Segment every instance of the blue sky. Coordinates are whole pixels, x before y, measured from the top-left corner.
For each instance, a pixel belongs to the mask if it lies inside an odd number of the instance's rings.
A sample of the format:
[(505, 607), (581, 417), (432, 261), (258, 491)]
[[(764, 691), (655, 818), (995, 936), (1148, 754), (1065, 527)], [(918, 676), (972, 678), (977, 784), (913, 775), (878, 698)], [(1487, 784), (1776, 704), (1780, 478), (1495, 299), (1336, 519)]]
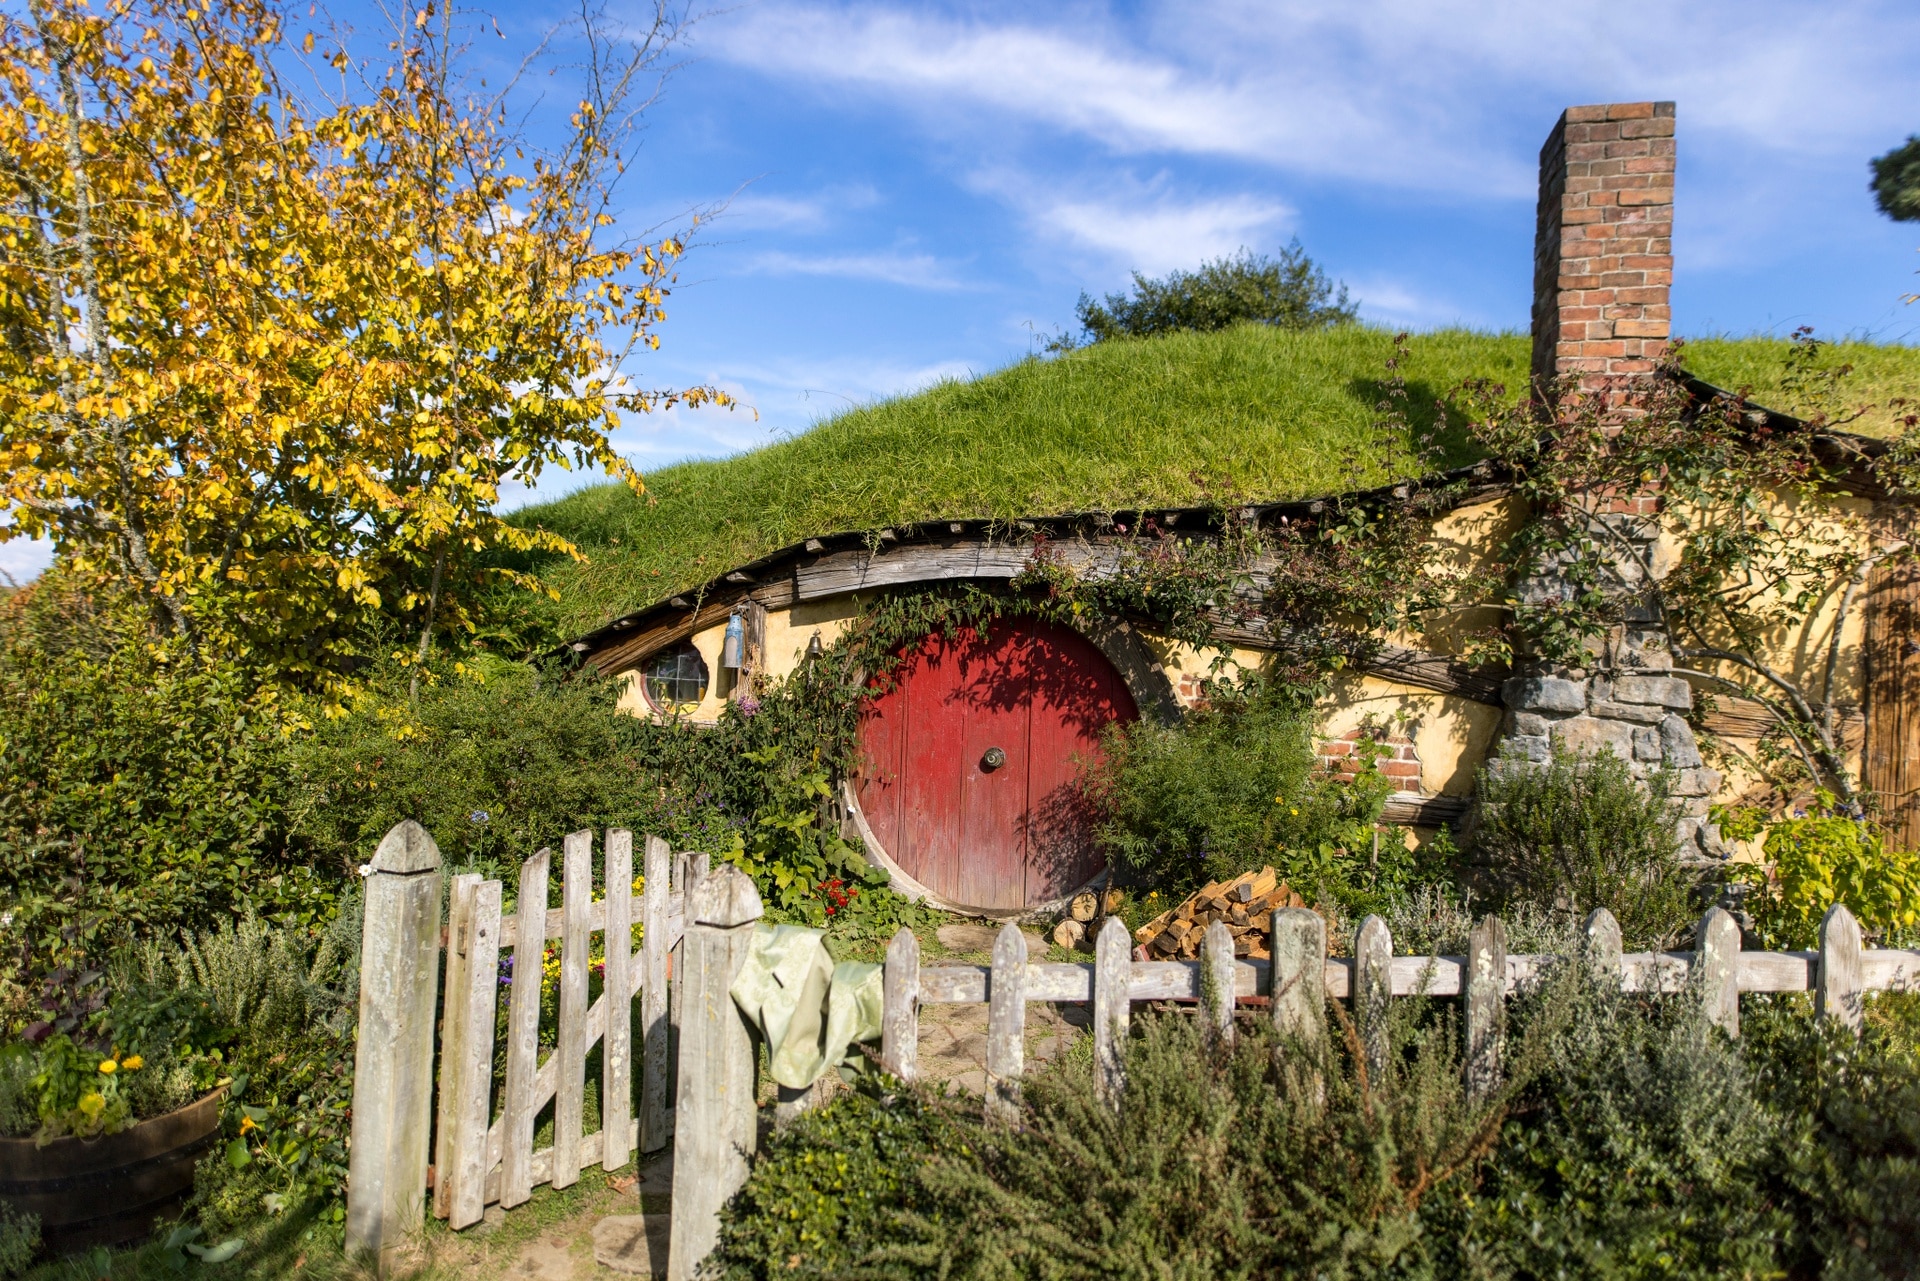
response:
[(1920, 285), (1920, 227), (1879, 217), (1866, 190), (1866, 160), (1920, 130), (1920, 5), (1900, 4), (1385, 2), (972, 5), (816, 4), (758, 0), (706, 18), (650, 122), (635, 210), (650, 222), (739, 191), (699, 237), (644, 375), (656, 383), (717, 382), (759, 412), (670, 414), (623, 430), (621, 447), (643, 466), (748, 448), (852, 404), (1007, 364), (1071, 322), (1077, 294), (1122, 288), (1133, 268), (1156, 274), (1245, 246), (1272, 251), (1293, 236), (1351, 288), (1367, 318), (1397, 326), (1525, 327), (1529, 303), (1537, 149), (1563, 106), (1667, 97), (1679, 103), (1676, 324), (1683, 334), (1818, 331), (1920, 343), (1920, 310), (1899, 300)]
[[(1271, 252), (1294, 236), (1355, 294), (1366, 318), (1394, 326), (1523, 328), (1529, 303), (1537, 148), (1566, 104), (1658, 98), (1678, 101), (1675, 327), (1684, 334), (1817, 331), (1920, 344), (1920, 308), (1900, 301), (1920, 285), (1920, 227), (1879, 217), (1866, 190), (1866, 160), (1920, 130), (1920, 4), (1848, 3), (1384, 0), (1042, 5), (834, 4), (749, 0), (712, 11), (698, 23), (656, 107), (627, 193), (626, 228), (682, 228), (692, 210), (725, 206), (697, 230), (655, 352), (630, 370), (648, 385), (719, 384), (754, 410), (669, 412), (627, 424), (616, 441), (642, 470), (689, 457), (721, 456), (796, 432), (844, 407), (1007, 364), (1071, 323), (1077, 294), (1122, 288), (1133, 268), (1156, 274), (1245, 246)], [(504, 4), (493, 9), (510, 48), (535, 41), (554, 7)], [(29, 547), (0, 546), (0, 565), (20, 574), (42, 559)], [(608, 0), (612, 15), (642, 20), (651, 4)], [(555, 495), (590, 478), (546, 477), (538, 495)]]

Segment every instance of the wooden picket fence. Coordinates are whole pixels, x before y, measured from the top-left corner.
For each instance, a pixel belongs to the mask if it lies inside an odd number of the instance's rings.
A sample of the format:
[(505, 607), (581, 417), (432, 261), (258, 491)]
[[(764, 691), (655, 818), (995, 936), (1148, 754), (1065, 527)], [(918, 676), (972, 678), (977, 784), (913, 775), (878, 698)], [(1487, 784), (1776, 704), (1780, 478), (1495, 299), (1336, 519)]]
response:
[[(1123, 1054), (1134, 1002), (1197, 1001), (1212, 1036), (1231, 1044), (1237, 1002), (1244, 997), (1266, 997), (1272, 1021), (1282, 1032), (1312, 1041), (1326, 1037), (1325, 1001), (1348, 998), (1365, 1052), (1377, 1070), (1386, 1064), (1386, 1005), (1393, 995), (1462, 996), (1469, 1089), (1484, 1094), (1499, 1082), (1505, 996), (1562, 958), (1508, 953), (1504, 925), (1491, 916), (1472, 929), (1467, 956), (1395, 956), (1389, 927), (1376, 915), (1361, 922), (1350, 959), (1327, 956), (1324, 918), (1305, 908), (1274, 912), (1272, 961), (1237, 959), (1225, 924), (1209, 925), (1199, 961), (1136, 961), (1125, 924), (1111, 917), (1097, 934), (1094, 963), (1028, 963), (1026, 936), (1012, 923), (1000, 930), (990, 966), (921, 967), (918, 939), (904, 928), (891, 941), (886, 958), (881, 1065), (907, 1082), (917, 1078), (917, 1009), (927, 1003), (985, 1003), (989, 1006), (985, 1106), (988, 1117), (1012, 1118), (1018, 1111), (1024, 1051), (1025, 1005), (1032, 1001), (1092, 1003), (1096, 1091), (1111, 1105), (1119, 1107), (1125, 1090)], [(1920, 950), (1864, 949), (1860, 928), (1847, 907), (1836, 904), (1822, 922), (1818, 951), (1743, 952), (1738, 923), (1717, 906), (1703, 915), (1692, 952), (1623, 953), (1618, 923), (1604, 908), (1591, 913), (1581, 929), (1584, 961), (1628, 991), (1698, 992), (1710, 1021), (1738, 1036), (1740, 993), (1812, 991), (1819, 1016), (1859, 1031), (1865, 991), (1920, 987)]]
[[(368, 867), (348, 1208), (348, 1250), (388, 1271), (405, 1237), (423, 1223), (432, 1137), (431, 1209), (457, 1229), (479, 1222), (488, 1204), (516, 1207), (542, 1182), (566, 1188), (590, 1165), (617, 1171), (639, 1151), (675, 1147), (668, 1277), (692, 1278), (716, 1240), (720, 1209), (745, 1181), (759, 1126), (759, 1085), (752, 1029), (729, 997), (763, 907), (747, 875), (645, 839), (643, 898), (634, 912), (631, 833), (606, 832), (602, 898), (595, 900), (591, 832), (564, 839), (560, 909), (547, 909), (551, 854), (542, 850), (522, 868), (515, 915), (502, 915), (503, 884), (471, 874), (452, 878), (443, 934), (439, 851), (425, 831), (409, 821), (389, 832)], [(903, 928), (888, 945), (880, 1064), (907, 1082), (917, 1078), (918, 1009), (928, 1003), (988, 1005), (986, 1113), (1012, 1120), (1019, 1110), (1028, 1002), (1092, 1003), (1096, 1090), (1111, 1107), (1125, 1106), (1124, 1051), (1135, 1001), (1196, 1002), (1211, 1036), (1230, 1043), (1240, 997), (1265, 997), (1273, 1024), (1293, 1036), (1325, 1038), (1327, 1000), (1348, 999), (1367, 1057), (1384, 1066), (1388, 1001), (1417, 993), (1464, 998), (1467, 1086), (1480, 1093), (1499, 1085), (1505, 996), (1559, 958), (1508, 954), (1502, 923), (1489, 917), (1472, 930), (1467, 956), (1395, 956), (1388, 926), (1376, 916), (1361, 923), (1351, 957), (1328, 957), (1323, 918), (1302, 908), (1274, 913), (1272, 961), (1236, 959), (1226, 927), (1209, 926), (1199, 961), (1136, 961), (1125, 925), (1110, 918), (1098, 934), (1093, 963), (1029, 963), (1025, 936), (1011, 923), (998, 934), (990, 966), (921, 966), (917, 938)], [(1696, 991), (1713, 1021), (1737, 1036), (1741, 992), (1813, 991), (1820, 1016), (1859, 1030), (1865, 991), (1920, 987), (1920, 952), (1865, 948), (1852, 914), (1838, 905), (1826, 915), (1816, 952), (1745, 953), (1735, 920), (1717, 908), (1703, 917), (1696, 951), (1624, 954), (1614, 918), (1599, 910), (1583, 926), (1583, 960), (1628, 991)], [(558, 940), (558, 1043), (542, 1061), (538, 1037), (546, 944)], [(587, 1058), (601, 1044), (601, 1129), (584, 1134)], [(505, 1072), (495, 1081), (499, 988), (507, 983)], [(639, 995), (640, 1091), (634, 1115), (631, 1001)], [(589, 965), (598, 933), (604, 956), (602, 995), (590, 1004)], [(535, 1122), (553, 1102), (553, 1143), (535, 1150)], [(643, 926), (640, 950), (629, 950), (633, 924)], [(806, 1100), (782, 1095), (787, 1115)]]

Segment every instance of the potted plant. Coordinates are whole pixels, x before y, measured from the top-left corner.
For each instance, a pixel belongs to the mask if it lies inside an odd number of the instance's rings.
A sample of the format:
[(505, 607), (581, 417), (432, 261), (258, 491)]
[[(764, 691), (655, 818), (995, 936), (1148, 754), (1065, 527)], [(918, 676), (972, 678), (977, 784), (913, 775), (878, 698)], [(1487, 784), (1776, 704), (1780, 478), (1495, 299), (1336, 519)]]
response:
[(228, 1082), (221, 1043), (229, 1039), (199, 994), (136, 991), (113, 1000), (101, 993), (102, 975), (55, 971), (46, 985), (61, 1012), (29, 1024), (0, 1048), (0, 1202), (14, 1217), (35, 1216), (45, 1248), (54, 1253), (139, 1239), (151, 1231), (157, 1217), (177, 1211), (193, 1188), (195, 1165), (219, 1135), (222, 1098)]

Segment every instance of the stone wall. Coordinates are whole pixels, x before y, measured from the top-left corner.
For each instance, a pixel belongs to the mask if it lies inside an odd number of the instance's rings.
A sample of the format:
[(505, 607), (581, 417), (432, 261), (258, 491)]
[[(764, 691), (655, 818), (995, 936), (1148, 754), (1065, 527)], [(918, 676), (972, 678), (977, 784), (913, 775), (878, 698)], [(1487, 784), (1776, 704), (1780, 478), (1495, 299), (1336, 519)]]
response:
[(1505, 681), (1502, 694), (1508, 710), (1499, 768), (1516, 759), (1529, 764), (1545, 762), (1556, 744), (1570, 751), (1589, 755), (1610, 749), (1640, 779), (1663, 767), (1672, 773), (1673, 791), (1682, 806), (1679, 834), (1685, 857), (1719, 859), (1728, 855), (1716, 828), (1707, 821), (1709, 801), (1721, 784), (1721, 774), (1705, 766), (1684, 713), (1692, 706), (1692, 690), (1686, 681), (1670, 675), (1671, 663), (1665, 633), (1657, 628), (1619, 628), (1594, 669), (1546, 668)]

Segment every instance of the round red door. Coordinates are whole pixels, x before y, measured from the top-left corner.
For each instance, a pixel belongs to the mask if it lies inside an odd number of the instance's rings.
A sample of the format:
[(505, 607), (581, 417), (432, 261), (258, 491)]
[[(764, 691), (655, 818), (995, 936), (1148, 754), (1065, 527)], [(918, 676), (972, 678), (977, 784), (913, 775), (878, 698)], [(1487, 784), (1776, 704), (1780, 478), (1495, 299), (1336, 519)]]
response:
[(1087, 639), (1069, 629), (1027, 618), (994, 623), (983, 641), (973, 629), (931, 637), (895, 670), (893, 687), (870, 704), (862, 722), (858, 797), (868, 825), (888, 859), (924, 888), (953, 904), (995, 910), (1017, 909), (1057, 898), (1085, 884), (1101, 867), (1078, 788), (1077, 758), (1098, 759), (1102, 729), (1112, 721), (1136, 719), (1136, 705), (1116, 669)]

